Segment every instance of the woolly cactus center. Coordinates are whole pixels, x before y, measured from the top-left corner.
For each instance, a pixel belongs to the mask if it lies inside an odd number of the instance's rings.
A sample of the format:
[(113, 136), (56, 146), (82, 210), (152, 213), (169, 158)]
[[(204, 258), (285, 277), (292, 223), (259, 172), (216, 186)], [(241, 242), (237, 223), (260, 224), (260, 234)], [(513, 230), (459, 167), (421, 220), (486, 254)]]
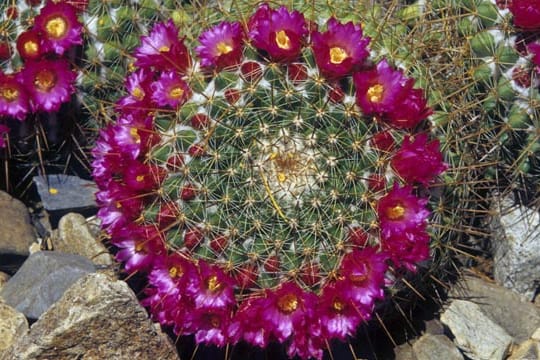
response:
[(348, 56), (347, 52), (343, 49), (339, 47), (332, 47), (330, 50), (330, 62), (334, 64), (341, 64)]
[(218, 55), (224, 55), (230, 53), (233, 49), (233, 47), (226, 43), (222, 41), (223, 42), (219, 42), (216, 47)]
[(287, 293), (279, 298), (277, 302), (277, 305), (281, 312), (286, 313), (284, 314), (289, 314), (295, 311), (298, 307), (298, 298), (296, 295), (291, 293)]
[(68, 25), (65, 19), (60, 16), (58, 16), (53, 18), (46, 22), (45, 28), (48, 34), (52, 37), (58, 39), (62, 38), (66, 33), (68, 28)]
[(34, 84), (40, 91), (47, 92), (49, 91), (56, 85), (57, 81), (57, 77), (55, 73), (53, 71), (46, 69), (47, 70), (42, 70), (37, 73), (35, 77)]
[(6, 101), (11, 102), (17, 99), (19, 95), (19, 91), (15, 88), (11, 87), (3, 87), (0, 92), (1, 95)]
[(384, 89), (383, 85), (379, 84), (378, 84), (371, 86), (367, 91), (367, 98), (372, 102), (376, 103), (381, 101), (384, 90)]
[(284, 30), (281, 30), (276, 33), (276, 43), (278, 47), (282, 49), (287, 50), (291, 48), (291, 43), (290, 39)]

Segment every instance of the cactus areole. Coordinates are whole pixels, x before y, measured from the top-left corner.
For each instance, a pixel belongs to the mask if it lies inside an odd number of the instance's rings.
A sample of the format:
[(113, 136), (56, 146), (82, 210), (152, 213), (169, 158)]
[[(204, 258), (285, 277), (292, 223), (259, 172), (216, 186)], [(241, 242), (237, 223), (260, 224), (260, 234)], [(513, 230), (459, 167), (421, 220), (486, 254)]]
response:
[[(194, 334), (196, 342), (224, 346), (242, 341), (264, 348), (272, 341), (285, 343), (290, 357), (321, 358), (328, 341), (353, 336), (359, 324), (370, 319), (376, 302), (384, 298), (390, 272), (398, 269), (415, 271), (418, 263), (429, 259), (427, 189), (446, 168), (437, 142), (429, 141), (427, 133), (418, 134), (414, 129), (431, 114), (422, 91), (414, 87), (414, 81), (384, 60), (369, 59), (369, 38), (363, 36), (361, 26), (331, 18), (320, 33), (300, 13), (283, 7), (274, 9), (264, 3), (245, 24), (222, 22), (202, 33), (192, 54), (172, 22), (155, 24), (135, 51), (135, 67), (127, 77), (125, 96), (117, 101), (118, 120), (102, 130), (94, 151), (93, 173), (98, 186), (99, 216), (127, 271), (147, 274), (149, 284), (143, 303), (158, 322), (172, 327), (178, 335)], [(391, 141), (392, 146), (378, 146), (380, 136)]]

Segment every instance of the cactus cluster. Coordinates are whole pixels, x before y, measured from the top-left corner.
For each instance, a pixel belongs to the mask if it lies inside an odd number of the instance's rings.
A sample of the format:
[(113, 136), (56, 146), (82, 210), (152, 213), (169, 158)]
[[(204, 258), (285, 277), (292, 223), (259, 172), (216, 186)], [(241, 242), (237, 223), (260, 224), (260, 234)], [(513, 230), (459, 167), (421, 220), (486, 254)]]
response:
[(369, 40), (359, 25), (331, 18), (307, 20), (303, 13), (283, 6), (276, 8), (263, 4), (244, 22), (218, 22), (202, 32), (192, 53), (172, 21), (157, 23), (133, 50), (134, 65), (125, 80), (125, 94), (116, 103), (117, 120), (101, 131), (94, 150), (93, 174), (98, 186), (99, 215), (128, 273), (146, 273), (149, 283), (144, 301), (153, 317), (180, 335), (194, 334), (197, 342), (221, 346), (242, 341), (265, 348), (272, 340), (286, 344), (290, 356), (321, 358), (328, 341), (353, 336), (358, 326), (371, 317), (376, 301), (384, 299), (404, 273), (416, 271), (418, 264), (429, 259), (430, 240), (428, 199), (430, 190), (446, 167), (437, 140), (432, 140), (427, 118), (431, 113), (424, 92), (382, 55), (377, 59), (370, 56)]

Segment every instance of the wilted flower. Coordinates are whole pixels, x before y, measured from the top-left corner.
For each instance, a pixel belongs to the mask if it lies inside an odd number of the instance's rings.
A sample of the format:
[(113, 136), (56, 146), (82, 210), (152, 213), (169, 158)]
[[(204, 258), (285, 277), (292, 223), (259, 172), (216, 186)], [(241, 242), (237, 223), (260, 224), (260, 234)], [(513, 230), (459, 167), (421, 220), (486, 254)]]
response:
[(514, 25), (521, 28), (525, 30), (535, 30), (540, 29), (540, 0), (512, 0), (508, 7), (512, 13), (513, 17)]

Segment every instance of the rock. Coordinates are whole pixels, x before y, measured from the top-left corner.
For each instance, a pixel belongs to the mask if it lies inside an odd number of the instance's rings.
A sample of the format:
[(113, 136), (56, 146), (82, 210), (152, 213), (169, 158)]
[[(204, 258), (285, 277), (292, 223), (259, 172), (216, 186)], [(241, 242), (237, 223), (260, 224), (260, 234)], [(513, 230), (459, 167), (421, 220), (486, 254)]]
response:
[(89, 207), (97, 207), (94, 194), (98, 190), (94, 182), (82, 179), (76, 176), (60, 174), (53, 174), (55, 175), (39, 176), (34, 177), (33, 180), (36, 185), (40, 197), (46, 210), (62, 210)]
[(3, 272), (0, 272), (0, 290), (1, 290), (5, 283), (9, 280), (10, 276), (7, 274)]
[(394, 348), (395, 360), (417, 360), (413, 348), (410, 344), (406, 343), (404, 343)]
[(31, 328), (28, 336), (19, 339), (10, 350), (8, 359), (18, 360), (29, 359), (35, 360), (56, 359), (87, 359), (144, 360), (148, 359), (177, 360), (176, 350), (167, 336), (151, 322), (145, 310), (139, 304), (134, 294), (123, 281), (110, 281), (104, 274), (89, 274), (75, 283)]
[(20, 201), (12, 197), (7, 193), (0, 191), (0, 265), (4, 262), (2, 258), (3, 255), (11, 255), (28, 256), (30, 245), (37, 239), (30, 219), (30, 215), (25, 205)]
[(414, 354), (417, 360), (430, 360), (440, 358), (443, 353), (444, 355), (444, 360), (464, 360), (463, 356), (451, 340), (446, 335), (434, 335), (426, 333), (417, 340), (413, 345)]
[(95, 264), (107, 266), (113, 264), (113, 259), (103, 244), (97, 240), (90, 230), (86, 220), (82, 215), (74, 213), (69, 213), (61, 218), (55, 235), (52, 240), (54, 250), (80, 255), (92, 260)]
[(477, 304), (463, 300), (453, 300), (450, 305), (441, 315), (441, 320), (450, 330), (455, 337), (454, 342), (467, 356), (473, 360), (493, 360), (504, 359), (508, 352), (509, 348), (512, 343), (512, 337), (501, 327), (484, 314)]
[(510, 357), (508, 357), (508, 360), (535, 360), (540, 359), (540, 342), (535, 340), (530, 339), (521, 344), (516, 348), (513, 351)]
[(533, 334), (532, 333), (531, 339), (535, 340), (540, 341), (540, 328), (538, 328), (538, 330), (537, 328)]
[(490, 226), (493, 235), (492, 246), (494, 254), (494, 277), (498, 283), (521, 294), (531, 302), (540, 283), (540, 241), (540, 212), (525, 207), (513, 206), (513, 201), (507, 197), (497, 202), (498, 206), (494, 210)]
[(443, 335), (444, 333), (444, 327), (442, 323), (437, 319), (432, 319), (424, 322), (425, 326), (425, 332), (434, 335)]
[(60, 298), (67, 288), (69, 288), (76, 280), (90, 272), (96, 271), (91, 261), (83, 257), (76, 255), (50, 251), (41, 251), (31, 255), (24, 263), (17, 273), (7, 282), (0, 292), (0, 296), (5, 300), (5, 302), (19, 311), (29, 318), (36, 319), (55, 302)]
[(523, 300), (520, 295), (497, 284), (488, 282), (473, 276), (464, 276), (459, 282), (449, 293), (450, 297), (467, 300), (475, 303), (479, 306), (483, 313), (500, 326), (505, 329), (506, 332), (513, 337), (515, 342), (520, 343), (528, 339), (535, 330), (540, 327), (540, 308), (530, 303)]
[(10, 359), (2, 354), (10, 347), (11, 347), (15, 340), (26, 334), (29, 326), (25, 316), (8, 305), (0, 301), (0, 359)]

